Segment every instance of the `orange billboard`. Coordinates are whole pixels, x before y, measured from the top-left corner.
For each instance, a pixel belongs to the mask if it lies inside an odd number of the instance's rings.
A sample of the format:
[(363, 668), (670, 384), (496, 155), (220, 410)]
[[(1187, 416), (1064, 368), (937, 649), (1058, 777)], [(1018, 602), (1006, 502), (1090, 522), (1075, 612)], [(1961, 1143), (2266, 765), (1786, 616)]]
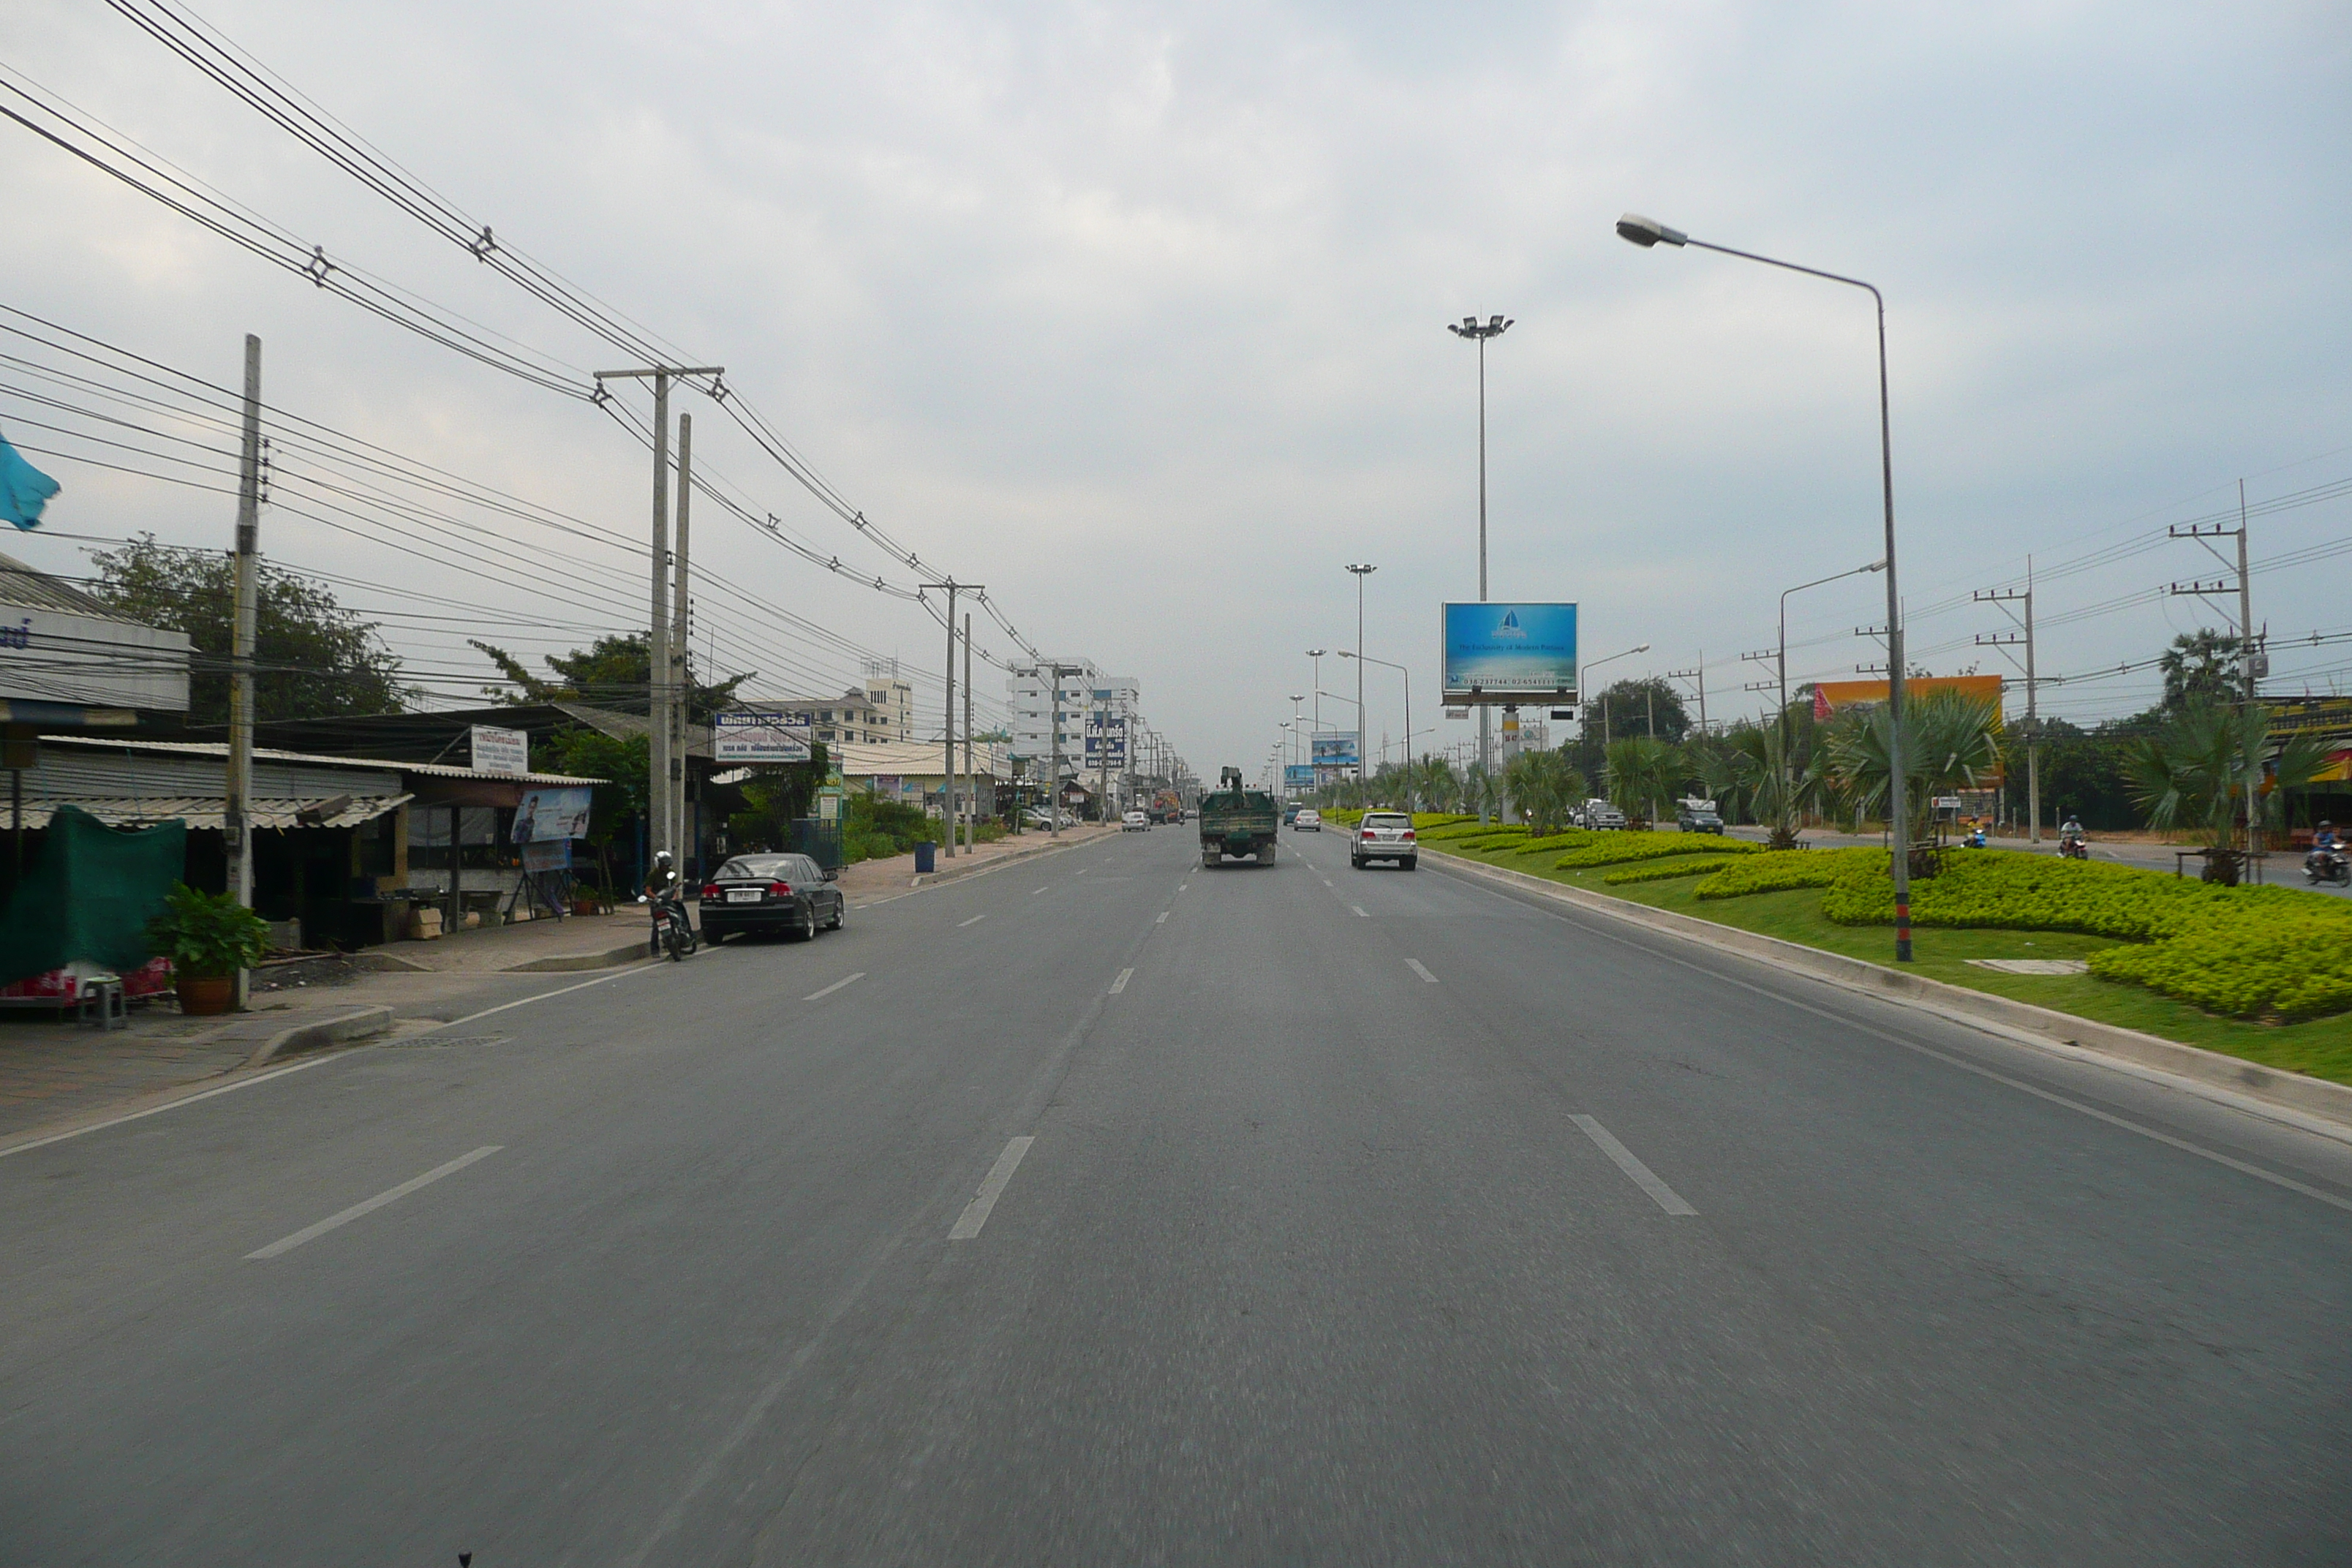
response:
[[(1889, 682), (1884, 680), (1820, 681), (1814, 688), (1813, 712), (1816, 721), (1826, 721), (1840, 710), (1854, 706), (1874, 706), (1888, 700)], [(1979, 700), (1991, 700), (1998, 712), (2004, 688), (2004, 677), (1995, 674), (1949, 677), (1916, 677), (1905, 681), (1906, 699), (1936, 691), (1954, 691)]]

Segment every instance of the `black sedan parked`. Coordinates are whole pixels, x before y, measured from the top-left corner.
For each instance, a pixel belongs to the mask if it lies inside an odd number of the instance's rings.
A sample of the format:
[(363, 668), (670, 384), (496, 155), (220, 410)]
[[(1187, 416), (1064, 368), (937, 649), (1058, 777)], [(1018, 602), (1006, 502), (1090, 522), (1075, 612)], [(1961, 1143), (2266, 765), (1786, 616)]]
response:
[(810, 857), (795, 854), (752, 854), (730, 858), (701, 889), (700, 912), (702, 935), (714, 945), (727, 935), (749, 931), (780, 932), (812, 938), (821, 930), (839, 930), (845, 922), (846, 899)]

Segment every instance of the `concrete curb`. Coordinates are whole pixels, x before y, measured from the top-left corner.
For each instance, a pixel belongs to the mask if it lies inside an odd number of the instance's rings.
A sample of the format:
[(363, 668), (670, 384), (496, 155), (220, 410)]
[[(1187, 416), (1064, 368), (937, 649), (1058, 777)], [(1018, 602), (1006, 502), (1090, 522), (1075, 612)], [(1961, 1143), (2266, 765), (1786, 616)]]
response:
[[(564, 973), (621, 966), (633, 959), (651, 957), (651, 938), (649, 932), (628, 942), (593, 952), (554, 955), (528, 961), (494, 972), (503, 973)], [(465, 973), (460, 971), (446, 971), (451, 973)]]
[(1432, 867), (1466, 878), (1521, 889), (1608, 917), (1757, 960), (1858, 993), (1913, 1006), (2062, 1054), (2129, 1067), (2245, 1100), (2298, 1127), (2342, 1141), (2352, 1141), (2352, 1087), (2277, 1069), (2179, 1042), (1913, 974), (1735, 928), (1588, 891), (1517, 871), (1484, 865), (1425, 847)]
[(345, 1043), (388, 1032), (394, 1026), (394, 1012), (389, 1006), (371, 1006), (326, 1020), (301, 1025), (283, 1030), (266, 1040), (241, 1064), (241, 1069), (249, 1069), (265, 1065), (280, 1054)]

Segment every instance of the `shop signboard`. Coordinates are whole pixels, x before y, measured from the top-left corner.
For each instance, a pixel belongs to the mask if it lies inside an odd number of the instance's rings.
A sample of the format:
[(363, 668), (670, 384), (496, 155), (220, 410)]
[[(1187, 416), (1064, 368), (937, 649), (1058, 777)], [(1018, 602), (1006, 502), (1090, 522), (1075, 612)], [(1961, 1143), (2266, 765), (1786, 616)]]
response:
[(522, 731), (477, 724), (469, 727), (471, 764), (475, 771), (520, 775), (529, 772), (529, 736)]
[(718, 711), (713, 716), (713, 756), (717, 762), (737, 763), (789, 763), (808, 762), (813, 755), (811, 732), (802, 714), (775, 708), (745, 708)]

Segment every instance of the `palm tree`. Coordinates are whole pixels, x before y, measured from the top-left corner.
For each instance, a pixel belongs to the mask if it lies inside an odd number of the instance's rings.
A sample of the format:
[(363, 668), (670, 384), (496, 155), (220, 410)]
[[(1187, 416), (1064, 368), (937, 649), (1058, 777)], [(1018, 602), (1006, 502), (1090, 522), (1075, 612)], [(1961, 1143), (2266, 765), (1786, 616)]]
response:
[(2190, 826), (2208, 838), (2204, 879), (2234, 886), (2239, 879), (2242, 852), (2233, 842), (2237, 825), (2275, 826), (2282, 817), (2285, 791), (2306, 784), (2329, 765), (2326, 742), (2311, 735), (2290, 736), (2266, 775), (2263, 754), (2267, 748), (2269, 710), (2256, 704), (2239, 707), (2193, 700), (2155, 734), (2133, 742), (2126, 753), (2132, 795), (2158, 830)]
[(1637, 823), (1645, 827), (1655, 816), (1657, 805), (1671, 795), (1679, 768), (1674, 748), (1666, 742), (1644, 736), (1611, 742), (1606, 751), (1606, 773), (1611, 801), (1628, 816), (1629, 826)]
[(2176, 712), (2193, 704), (2223, 702), (2231, 700), (2237, 683), (2242, 644), (2237, 637), (2206, 628), (2192, 634), (2181, 633), (2158, 660), (2164, 682), (2163, 710)]
[(1582, 796), (1585, 782), (1562, 752), (1531, 749), (1511, 759), (1503, 769), (1503, 784), (1511, 803), (1538, 836), (1564, 826), (1570, 808)]
[[(1958, 788), (1978, 786), (1991, 774), (2000, 760), (1999, 701), (1941, 689), (1918, 694), (1905, 703), (1903, 731), (1906, 808), (1913, 820), (1902, 826), (1905, 844), (1916, 844), (1928, 834), (1937, 796)], [(1862, 711), (1830, 731), (1828, 762), (1859, 811), (1879, 810), (1887, 800), (1890, 772), (1887, 760), (1894, 731), (1889, 708), (1881, 704)]]
[(1725, 737), (1728, 767), (1759, 824), (1768, 827), (1769, 847), (1778, 850), (1796, 847), (1804, 812), (1819, 795), (1823, 782), (1821, 771), (1810, 759), (1801, 761), (1790, 755), (1789, 729), (1782, 724), (1736, 724)]

